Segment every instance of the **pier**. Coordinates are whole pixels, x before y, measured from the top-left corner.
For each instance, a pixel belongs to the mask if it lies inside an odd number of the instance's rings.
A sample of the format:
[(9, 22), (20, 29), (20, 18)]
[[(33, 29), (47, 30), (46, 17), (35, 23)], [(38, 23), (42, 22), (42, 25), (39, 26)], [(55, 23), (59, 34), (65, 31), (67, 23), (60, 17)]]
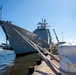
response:
[[(47, 63), (43, 60), (41, 60), (41, 64), (39, 65), (35, 65), (33, 74), (31, 75), (56, 75), (54, 74), (59, 75), (61, 74), (59, 74), (60, 72), (60, 71), (51, 65), (52, 66), (48, 66), (49, 64), (48, 63), (46, 64)], [(53, 62), (51, 63), (55, 63), (58, 67), (59, 69), (60, 67), (60, 66), (58, 62), (55, 62), (57, 61), (53, 59), (48, 55), (47, 54), (47, 58)], [(47, 66), (47, 64), (48, 64), (48, 65)]]

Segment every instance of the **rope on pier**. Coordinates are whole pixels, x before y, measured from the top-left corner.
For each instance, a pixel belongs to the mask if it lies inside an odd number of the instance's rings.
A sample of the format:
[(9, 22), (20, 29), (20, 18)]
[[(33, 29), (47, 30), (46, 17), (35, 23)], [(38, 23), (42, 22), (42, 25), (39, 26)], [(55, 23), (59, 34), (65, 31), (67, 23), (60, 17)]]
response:
[(55, 67), (59, 70), (58, 66), (55, 64), (44, 55), (41, 51), (43, 51), (47, 53), (58, 62), (60, 61), (50, 53), (45, 49), (36, 44), (29, 39), (18, 31), (17, 29), (13, 28), (23, 39), (27, 42), (36, 50), (37, 50), (37, 51), (39, 55), (46, 63), (51, 70), (52, 68), (52, 70), (56, 75), (60, 75), (59, 74), (55, 69), (54, 67)]

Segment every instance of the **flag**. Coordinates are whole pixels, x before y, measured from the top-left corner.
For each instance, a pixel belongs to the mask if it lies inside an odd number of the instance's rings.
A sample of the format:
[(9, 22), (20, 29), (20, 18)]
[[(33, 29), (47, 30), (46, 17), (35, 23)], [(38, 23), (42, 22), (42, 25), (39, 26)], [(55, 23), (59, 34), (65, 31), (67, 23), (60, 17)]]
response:
[(2, 6), (1, 4), (0, 10), (2, 10)]

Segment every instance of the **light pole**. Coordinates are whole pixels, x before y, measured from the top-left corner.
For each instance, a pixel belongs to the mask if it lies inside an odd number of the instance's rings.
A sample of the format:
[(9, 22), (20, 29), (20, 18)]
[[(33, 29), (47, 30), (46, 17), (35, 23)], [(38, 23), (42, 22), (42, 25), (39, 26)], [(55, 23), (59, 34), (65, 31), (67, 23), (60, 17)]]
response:
[(62, 33), (62, 43), (63, 41), (63, 31)]

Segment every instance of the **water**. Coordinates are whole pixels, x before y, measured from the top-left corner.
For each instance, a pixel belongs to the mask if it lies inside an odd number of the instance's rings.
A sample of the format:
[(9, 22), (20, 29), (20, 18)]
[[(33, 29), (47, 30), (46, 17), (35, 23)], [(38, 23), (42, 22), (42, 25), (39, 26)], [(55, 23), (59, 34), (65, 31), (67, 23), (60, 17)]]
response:
[(34, 66), (36, 63), (36, 61), (39, 57), (37, 53), (31, 54), (26, 55), (22, 56), (16, 58), (15, 52), (10, 50), (4, 50), (0, 49), (0, 75), (27, 75), (29, 65), (30, 66)]
[(14, 66), (14, 61), (16, 56), (14, 51), (8, 50), (4, 50), (0, 49), (0, 75), (2, 75), (9, 71), (10, 68), (13, 64)]

